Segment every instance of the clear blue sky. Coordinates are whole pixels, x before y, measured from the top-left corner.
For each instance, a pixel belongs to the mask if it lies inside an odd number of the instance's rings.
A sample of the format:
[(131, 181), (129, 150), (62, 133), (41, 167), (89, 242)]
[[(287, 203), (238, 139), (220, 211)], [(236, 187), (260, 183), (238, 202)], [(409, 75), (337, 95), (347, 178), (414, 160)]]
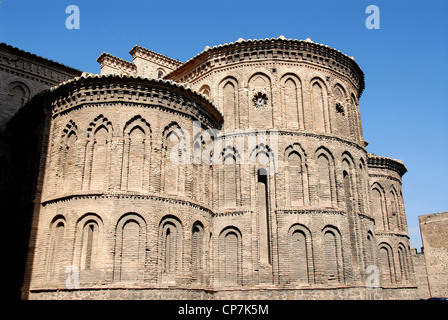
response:
[[(136, 44), (185, 62), (206, 47), (235, 41), (240, 37), (247, 39), (271, 38), (283, 35), (287, 38), (298, 39), (310, 38), (315, 42), (326, 44), (354, 57), (366, 75), (366, 88), (360, 102), (365, 139), (370, 142), (368, 152), (403, 160), (409, 171), (403, 178), (403, 190), (412, 247), (421, 247), (417, 215), (448, 211), (448, 31), (448, 0), (390, 0), (386, 1), (376, 0), (251, 1), (237, 0), (216, 1), (88, 0), (2, 0), (0, 4), (0, 41), (88, 72), (99, 73), (99, 66), (95, 59), (104, 51), (130, 61), (129, 50)], [(78, 5), (81, 13), (80, 30), (69, 30), (65, 27), (66, 7), (71, 4)], [(365, 27), (366, 7), (372, 4), (380, 7), (380, 30), (369, 30)]]

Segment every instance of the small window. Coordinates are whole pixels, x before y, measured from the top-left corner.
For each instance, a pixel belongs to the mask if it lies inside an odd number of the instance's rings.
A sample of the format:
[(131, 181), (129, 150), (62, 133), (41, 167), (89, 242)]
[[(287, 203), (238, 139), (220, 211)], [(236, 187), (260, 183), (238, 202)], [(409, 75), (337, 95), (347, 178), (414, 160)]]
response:
[(158, 79), (162, 78), (164, 75), (164, 74), (163, 70), (158, 70)]

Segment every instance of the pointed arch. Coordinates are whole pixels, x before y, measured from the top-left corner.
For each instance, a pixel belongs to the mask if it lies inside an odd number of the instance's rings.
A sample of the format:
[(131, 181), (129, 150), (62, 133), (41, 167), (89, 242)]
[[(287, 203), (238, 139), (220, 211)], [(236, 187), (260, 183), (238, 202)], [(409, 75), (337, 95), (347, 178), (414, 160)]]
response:
[(299, 77), (294, 74), (287, 73), (280, 80), (282, 92), (283, 116), (286, 122), (285, 124), (287, 128), (292, 129), (298, 129), (302, 130), (305, 129), (304, 124), (303, 96), (302, 87), (302, 83)]
[(303, 283), (314, 283), (314, 266), (312, 242), (312, 236), (310, 230), (305, 226), (301, 224), (293, 224), (288, 231), (288, 247), (290, 271), (294, 282)]
[(190, 158), (190, 153), (187, 144), (189, 140), (187, 134), (180, 126), (177, 122), (172, 122), (165, 127), (162, 133), (162, 179), (165, 193), (176, 195), (184, 194), (185, 190), (185, 166), (182, 164), (187, 164)]
[(26, 104), (31, 97), (31, 92), (29, 88), (25, 83), (18, 81), (12, 81), (8, 86), (8, 96), (10, 100), (10, 104), (14, 107), (14, 111), (18, 110), (20, 108)]
[(223, 181), (223, 183), (219, 185), (221, 195), (220, 196), (223, 200), (224, 207), (231, 208), (236, 208), (237, 204), (240, 199), (240, 193), (241, 183), (239, 178), (241, 170), (240, 169), (241, 157), (238, 151), (233, 147), (229, 145), (221, 152), (220, 156), (221, 158), (219, 163), (222, 163), (219, 174), (220, 174), (220, 181)]
[(387, 214), (385, 194), (384, 190), (380, 183), (376, 182), (371, 185), (371, 211), (374, 218), (376, 222), (376, 226), (377, 230), (389, 230), (389, 220)]
[(320, 78), (316, 77), (311, 80), (312, 98), (312, 107), (314, 118), (314, 129), (318, 132), (327, 133), (331, 133), (330, 113), (328, 103), (328, 90), (324, 82)]
[(59, 177), (57, 183), (57, 190), (62, 193), (65, 194), (73, 190), (76, 179), (77, 173), (76, 166), (77, 151), (78, 131), (78, 127), (74, 121), (70, 120), (64, 128), (61, 137), (61, 142), (59, 150), (59, 166), (60, 170), (58, 170)]
[(93, 270), (101, 268), (101, 263), (103, 260), (103, 221), (100, 216), (94, 213), (88, 213), (79, 218), (76, 224), (76, 237), (73, 264), (78, 266), (80, 270)]
[(142, 280), (144, 276), (144, 266), (146, 247), (146, 222), (138, 213), (127, 213), (120, 218), (116, 226), (115, 235), (114, 268), (113, 274), (115, 280), (126, 281), (135, 281)]
[(393, 253), (392, 249), (390, 245), (384, 242), (379, 244), (379, 256), (382, 279), (383, 284), (392, 284), (395, 282), (394, 271), (394, 260)]
[(151, 150), (151, 138), (152, 134), (150, 125), (146, 120), (139, 115), (136, 115), (125, 124), (123, 131), (124, 144), (123, 148), (122, 179), (122, 189), (133, 191), (145, 191), (149, 183), (149, 173)]
[(238, 104), (238, 92), (239, 88), (237, 79), (233, 77), (227, 77), (220, 81), (218, 88), (222, 99), (220, 103), (224, 118), (224, 125), (225, 129), (236, 129), (239, 125), (239, 116), (237, 108)]
[(392, 229), (400, 230), (401, 228), (401, 223), (400, 212), (399, 207), (398, 194), (394, 186), (395, 185), (391, 185), (388, 195), (388, 202), (387, 200), (388, 205), (389, 221), (390, 219)]
[(286, 148), (284, 158), (286, 163), (285, 174), (285, 185), (288, 189), (287, 192), (289, 204), (293, 206), (303, 206), (309, 204), (308, 175), (307, 156), (304, 150), (299, 143), (294, 143)]
[(113, 128), (111, 123), (104, 115), (100, 114), (89, 125), (87, 129), (87, 137), (88, 141), (86, 147), (86, 159), (84, 177), (87, 177), (86, 185), (91, 190), (108, 190), (110, 168), (111, 152), (111, 145), (113, 133)]
[[(248, 102), (248, 110), (249, 128), (261, 128), (259, 127), (269, 128), (273, 126), (273, 119), (272, 96), (271, 88), (272, 80), (266, 73), (262, 72), (256, 72), (249, 78), (248, 83), (248, 95), (249, 93)], [(260, 96), (264, 98), (264, 106), (260, 106), (254, 103), (254, 97), (255, 99)]]
[(336, 227), (332, 226), (326, 226), (322, 231), (324, 248), (325, 266), (325, 279), (330, 283), (334, 282), (339, 283), (344, 283), (344, 268), (343, 264), (342, 247), (342, 243), (341, 236), (339, 231)]
[(409, 264), (408, 257), (408, 250), (407, 252), (406, 247), (401, 241), (398, 245), (398, 253), (399, 271), (398, 278), (400, 282), (406, 282), (409, 280), (410, 276)]
[(219, 238), (219, 257), (218, 261), (221, 261), (220, 266), (220, 279), (223, 284), (231, 286), (236, 285), (242, 285), (242, 236), (240, 230), (234, 226), (229, 226), (221, 231)]
[(195, 282), (203, 283), (205, 274), (205, 263), (204, 254), (205, 250), (204, 237), (204, 226), (200, 221), (196, 221), (193, 225), (192, 229), (191, 252), (191, 267), (192, 281)]
[(334, 158), (332, 154), (329, 150), (324, 147), (320, 147), (316, 152), (315, 155), (317, 166), (317, 192), (319, 204), (324, 207), (335, 207), (337, 202), (336, 190), (335, 185), (336, 187), (335, 169)]
[(159, 261), (161, 262), (160, 269), (162, 275), (167, 275), (171, 277), (175, 276), (178, 272), (182, 270), (182, 263), (183, 259), (182, 255), (183, 249), (183, 229), (181, 221), (176, 216), (168, 215), (161, 219), (159, 226)]
[(64, 216), (60, 215), (54, 217), (50, 224), (50, 238), (48, 250), (47, 255), (47, 277), (55, 279), (60, 279), (64, 271), (63, 268), (64, 267), (63, 263), (64, 261), (63, 254), (65, 251), (65, 240), (66, 220)]

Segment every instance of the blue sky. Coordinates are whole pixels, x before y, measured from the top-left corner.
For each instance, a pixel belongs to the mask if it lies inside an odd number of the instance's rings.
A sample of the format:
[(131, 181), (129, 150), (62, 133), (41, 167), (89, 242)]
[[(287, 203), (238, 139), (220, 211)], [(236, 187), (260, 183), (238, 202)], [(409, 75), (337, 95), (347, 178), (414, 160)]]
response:
[[(130, 61), (129, 50), (137, 44), (184, 62), (201, 51), (206, 47), (235, 41), (240, 37), (247, 39), (271, 38), (283, 35), (287, 38), (298, 39), (310, 38), (315, 42), (326, 44), (354, 57), (366, 75), (366, 88), (360, 100), (361, 113), (365, 138), (370, 144), (367, 149), (375, 154), (403, 160), (408, 170), (403, 179), (403, 191), (412, 247), (421, 248), (418, 220), (419, 215), (448, 211), (448, 99), (448, 1), (442, 0), (378, 0), (250, 1), (238, 0), (215, 1), (89, 0), (43, 0), (1, 0), (0, 5), (0, 41), (88, 72), (99, 73), (99, 66), (95, 59), (104, 51)], [(365, 26), (367, 5), (378, 5), (380, 12), (380, 30), (368, 30)], [(65, 25), (67, 6), (73, 4), (80, 8), (80, 30), (68, 30)]]

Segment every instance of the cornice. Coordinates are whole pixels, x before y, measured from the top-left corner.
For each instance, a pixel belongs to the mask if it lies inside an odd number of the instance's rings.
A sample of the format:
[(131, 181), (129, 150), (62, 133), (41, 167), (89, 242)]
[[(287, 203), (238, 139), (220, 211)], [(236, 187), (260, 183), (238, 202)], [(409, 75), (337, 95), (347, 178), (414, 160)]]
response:
[(278, 209), (274, 211), (279, 214), (325, 214), (342, 215), (346, 215), (345, 211), (334, 210), (328, 209), (330, 210), (324, 210), (318, 209), (320, 210), (312, 209)]
[[(285, 136), (289, 136), (308, 137), (317, 139), (321, 141), (334, 141), (345, 144), (349, 146), (357, 149), (362, 152), (367, 152), (366, 149), (355, 142), (342, 139), (342, 138), (335, 136), (320, 134), (308, 131), (293, 131), (282, 129), (274, 129), (276, 128), (268, 129), (267, 127), (266, 131), (261, 131), (268, 136), (272, 135)], [(219, 140), (225, 140), (225, 137), (236, 137), (251, 136), (260, 134), (260, 129), (255, 129), (248, 131), (244, 130), (237, 132), (232, 131), (231, 133), (224, 132), (220, 132), (217, 138)]]
[(172, 70), (176, 69), (182, 65), (183, 63), (179, 61), (158, 53), (150, 50), (146, 48), (136, 45), (129, 52), (133, 58), (133, 60), (138, 57), (147, 60), (152, 61), (159, 64), (167, 67), (171, 69)]
[(211, 215), (215, 215), (212, 210), (200, 204), (190, 201), (168, 197), (160, 195), (142, 194), (137, 193), (121, 192), (107, 192), (101, 193), (89, 192), (84, 193), (76, 194), (46, 200), (41, 203), (42, 207), (49, 205), (76, 200), (89, 199), (112, 199), (110, 198), (119, 199), (144, 199), (153, 201), (164, 202), (172, 204), (177, 204), (184, 205), (206, 212)]
[(263, 59), (268, 59), (282, 61), (302, 61), (314, 63), (321, 65), (348, 76), (358, 86), (358, 100), (365, 88), (364, 73), (352, 57), (350, 57), (337, 50), (325, 45), (315, 43), (310, 40), (285, 39), (284, 37), (277, 38), (254, 40), (246, 40), (240, 39), (236, 42), (212, 47), (208, 47), (203, 51), (166, 76), (167, 79), (178, 80), (184, 82), (182, 79), (198, 75), (211, 69), (236, 62), (245, 62)]
[(369, 168), (387, 169), (392, 170), (396, 172), (402, 177), (407, 171), (407, 169), (401, 160), (389, 158), (387, 157), (377, 156), (369, 153), (368, 155), (367, 162)]
[[(126, 75), (106, 74), (108, 75), (86, 75), (72, 79), (48, 90), (45, 94), (47, 99), (52, 107), (53, 117), (57, 116), (81, 105), (92, 104), (112, 103), (114, 102), (139, 104), (140, 105), (156, 105), (165, 107), (174, 111), (190, 115), (204, 123), (212, 127), (219, 128), (223, 120), (221, 113), (216, 109), (212, 102), (204, 96), (181, 84), (160, 79), (151, 79), (138, 76)], [(29, 103), (32, 103), (32, 98)]]
[(103, 52), (97, 59), (97, 62), (100, 63), (101, 69), (105, 66), (110, 66), (117, 69), (134, 74), (136, 74), (137, 70), (137, 69), (134, 63), (125, 60), (114, 56), (108, 53)]

